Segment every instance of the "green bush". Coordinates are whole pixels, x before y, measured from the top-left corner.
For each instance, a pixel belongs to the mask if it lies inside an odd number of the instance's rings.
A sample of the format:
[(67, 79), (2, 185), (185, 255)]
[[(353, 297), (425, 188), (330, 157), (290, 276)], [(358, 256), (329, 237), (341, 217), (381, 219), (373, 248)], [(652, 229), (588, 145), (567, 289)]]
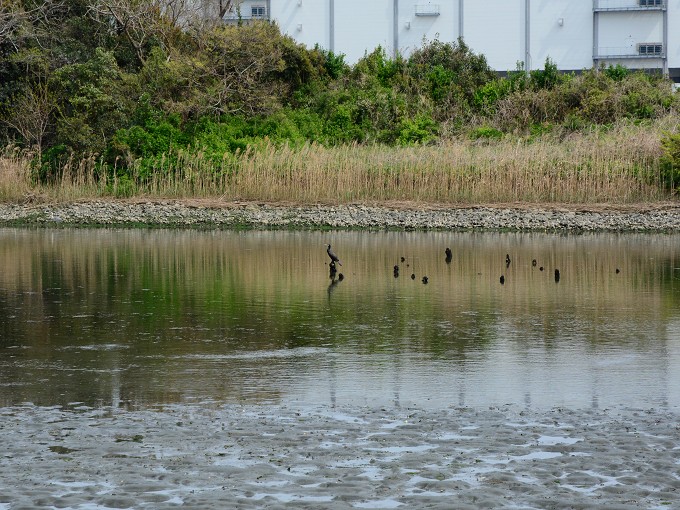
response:
[(561, 76), (555, 63), (548, 57), (545, 62), (543, 70), (534, 70), (530, 72), (530, 79), (532, 86), (536, 89), (553, 89), (561, 80)]
[(320, 52), (323, 58), (323, 66), (326, 73), (331, 79), (336, 80), (340, 78), (348, 72), (349, 67), (346, 63), (344, 54), (337, 54), (331, 51), (322, 49), (317, 45), (315, 47), (315, 51)]
[(130, 97), (135, 97), (134, 90), (126, 76), (119, 68), (112, 53), (98, 47), (93, 58), (84, 63), (65, 65), (54, 71), (49, 81), (49, 87), (53, 90), (59, 113), (56, 120), (56, 135), (54, 145), (65, 144), (78, 154), (103, 153), (112, 136), (120, 129), (129, 125), (131, 113), (134, 107)]
[(604, 72), (607, 77), (614, 81), (620, 82), (628, 76), (630, 75), (629, 69), (619, 64), (614, 65), (616, 66), (610, 65), (604, 69)]
[(438, 127), (436, 122), (429, 116), (422, 114), (412, 119), (406, 119), (401, 122), (398, 138), (398, 143), (402, 145), (419, 144), (426, 144), (435, 140), (438, 133)]
[(471, 131), (469, 135), (470, 139), (475, 140), (500, 140), (503, 136), (503, 132), (495, 128), (487, 126), (481, 126)]

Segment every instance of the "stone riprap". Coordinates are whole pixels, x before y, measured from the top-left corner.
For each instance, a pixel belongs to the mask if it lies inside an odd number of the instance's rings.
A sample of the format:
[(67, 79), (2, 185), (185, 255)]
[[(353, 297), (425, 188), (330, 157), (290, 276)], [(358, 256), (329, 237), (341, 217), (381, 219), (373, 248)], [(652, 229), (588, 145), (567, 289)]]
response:
[(89, 226), (131, 226), (138, 225), (211, 228), (328, 228), (480, 230), (548, 231), (644, 231), (673, 232), (680, 231), (680, 204), (667, 204), (652, 207), (604, 208), (547, 207), (529, 206), (426, 207), (349, 205), (280, 205), (249, 203), (209, 204), (199, 202), (175, 201), (134, 202), (124, 201), (92, 201), (86, 202), (51, 204), (0, 204), (0, 225)]

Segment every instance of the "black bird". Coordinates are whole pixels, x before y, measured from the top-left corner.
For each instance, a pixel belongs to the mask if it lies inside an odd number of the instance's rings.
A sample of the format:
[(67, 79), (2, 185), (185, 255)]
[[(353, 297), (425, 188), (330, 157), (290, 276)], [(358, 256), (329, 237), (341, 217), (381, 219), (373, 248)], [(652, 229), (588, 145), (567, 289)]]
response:
[(341, 272), (338, 276), (338, 281), (342, 281), (344, 280), (344, 276)]
[(501, 275), (500, 278), (500, 284), (503, 285), (504, 285), (505, 281), (505, 279), (504, 275)]
[(405, 259), (406, 260), (404, 256), (402, 256), (401, 259), (402, 264), (404, 261), (405, 263)]
[(620, 269), (618, 268), (617, 267), (615, 271), (617, 275), (618, 274), (620, 273)]
[(330, 244), (327, 244), (327, 253), (331, 260), (332, 265), (333, 264), (337, 263), (338, 265), (343, 266), (342, 265), (339, 259), (336, 254), (332, 251), (331, 246)]
[(415, 280), (416, 276), (413, 272), (411, 275), (411, 279), (414, 280)]
[(511, 264), (511, 260), (509, 254), (506, 254), (506, 260), (505, 258), (506, 268)]
[(540, 271), (544, 271), (544, 267), (542, 265), (539, 269)]
[(399, 266), (397, 265), (395, 265), (393, 269), (393, 273), (395, 279), (396, 278), (399, 276)]
[(427, 276), (423, 276), (422, 278), (422, 282), (423, 284), (427, 284), (428, 282), (428, 278)]
[(554, 275), (555, 281), (556, 283), (560, 281), (560, 273), (559, 269), (555, 269)]
[(445, 250), (446, 259), (446, 263), (450, 263), (452, 259), (452, 253), (451, 249), (447, 247)]
[(534, 267), (538, 264), (537, 263), (536, 259), (533, 259), (532, 262), (532, 267)]

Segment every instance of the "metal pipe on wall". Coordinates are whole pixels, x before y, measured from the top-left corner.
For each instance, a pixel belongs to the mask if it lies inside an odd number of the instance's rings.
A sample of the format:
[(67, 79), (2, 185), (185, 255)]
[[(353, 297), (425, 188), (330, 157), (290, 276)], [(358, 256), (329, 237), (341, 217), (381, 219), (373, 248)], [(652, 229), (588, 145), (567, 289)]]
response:
[(526, 73), (529, 73), (531, 69), (531, 59), (530, 26), (530, 11), (531, 9), (530, 0), (525, 0), (525, 55), (524, 64)]
[(397, 58), (399, 51), (399, 0), (393, 0), (393, 58)]
[(329, 18), (329, 49), (331, 52), (335, 52), (334, 21), (334, 0), (329, 0), (329, 11), (330, 9)]
[(664, 4), (663, 15), (663, 44), (662, 48), (663, 52), (663, 74), (666, 78), (669, 76), (668, 55), (668, 6)]
[(458, 5), (459, 9), (458, 18), (458, 37), (463, 40), (464, 34), (464, 0), (459, 0), (459, 4)]
[(593, 21), (593, 47), (592, 51), (593, 55), (593, 67), (597, 70), (599, 66), (599, 61), (598, 57), (599, 49), (599, 11), (596, 10), (596, 5), (594, 0)]

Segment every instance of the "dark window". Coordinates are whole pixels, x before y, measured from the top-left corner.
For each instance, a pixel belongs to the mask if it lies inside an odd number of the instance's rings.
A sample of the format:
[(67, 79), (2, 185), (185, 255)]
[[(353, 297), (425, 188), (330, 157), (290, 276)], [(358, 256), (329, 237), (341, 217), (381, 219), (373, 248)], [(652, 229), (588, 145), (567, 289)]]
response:
[(663, 47), (661, 44), (649, 43), (642, 43), (638, 45), (638, 51), (640, 55), (662, 55), (663, 51)]

